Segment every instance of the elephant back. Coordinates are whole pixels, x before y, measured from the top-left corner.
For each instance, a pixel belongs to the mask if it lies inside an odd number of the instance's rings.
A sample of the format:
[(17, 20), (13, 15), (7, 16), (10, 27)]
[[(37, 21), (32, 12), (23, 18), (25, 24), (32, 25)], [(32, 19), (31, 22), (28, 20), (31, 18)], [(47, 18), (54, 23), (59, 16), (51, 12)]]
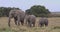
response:
[(42, 18), (38, 21), (43, 24), (49, 21), (48, 20), (47, 18), (46, 18)]

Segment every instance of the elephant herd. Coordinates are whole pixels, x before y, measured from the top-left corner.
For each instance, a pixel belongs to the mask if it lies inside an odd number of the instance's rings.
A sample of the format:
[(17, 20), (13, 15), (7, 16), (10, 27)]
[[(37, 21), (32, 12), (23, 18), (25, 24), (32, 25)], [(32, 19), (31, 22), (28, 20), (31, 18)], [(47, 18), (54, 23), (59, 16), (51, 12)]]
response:
[[(31, 26), (35, 27), (36, 21), (36, 16), (32, 14), (33, 15), (30, 15), (20, 9), (18, 10), (19, 9), (14, 9), (10, 11), (9, 14), (9, 18), (8, 25), (10, 28), (11, 24), (10, 26), (11, 18), (14, 18), (14, 22), (16, 26), (17, 24), (19, 27), (20, 24), (23, 25), (25, 24), (29, 26), (29, 27), (33, 27)], [(48, 19), (44, 17), (41, 17), (41, 19), (39, 19), (39, 21), (38, 25), (42, 27), (43, 25), (48, 26)]]

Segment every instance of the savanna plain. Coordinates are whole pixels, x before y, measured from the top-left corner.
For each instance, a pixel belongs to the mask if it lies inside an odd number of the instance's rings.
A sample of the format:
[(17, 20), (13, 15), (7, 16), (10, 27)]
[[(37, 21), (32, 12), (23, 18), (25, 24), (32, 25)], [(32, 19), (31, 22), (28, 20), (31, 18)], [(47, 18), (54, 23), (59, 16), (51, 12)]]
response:
[(40, 17), (38, 17), (36, 18), (36, 22), (35, 27), (28, 27), (25, 25), (21, 26), (23, 25), (17, 26), (14, 24), (14, 19), (11, 19), (11, 27), (8, 26), (8, 17), (0, 17), (0, 32), (60, 32), (60, 17), (54, 17), (48, 18), (48, 21), (49, 23), (47, 27), (43, 26), (45, 27), (39, 27), (38, 23), (40, 22), (38, 22)]

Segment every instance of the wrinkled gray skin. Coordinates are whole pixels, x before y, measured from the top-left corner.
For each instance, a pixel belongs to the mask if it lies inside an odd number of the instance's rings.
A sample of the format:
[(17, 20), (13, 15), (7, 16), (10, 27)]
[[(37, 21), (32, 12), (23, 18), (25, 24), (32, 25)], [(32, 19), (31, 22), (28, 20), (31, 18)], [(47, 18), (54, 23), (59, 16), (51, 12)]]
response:
[(33, 15), (27, 15), (26, 18), (26, 26), (28, 24), (29, 27), (32, 27), (33, 24), (33, 27), (35, 27), (36, 17)]
[(16, 25), (20, 25), (19, 21), (20, 23), (21, 21), (22, 26), (24, 22), (25, 12), (21, 10), (14, 9), (10, 11), (9, 16), (8, 26), (10, 27), (11, 18), (14, 18), (14, 21)]
[(42, 17), (39, 21), (39, 26), (41, 26), (41, 27), (45, 25), (46, 26), (48, 26), (48, 19), (44, 17)]

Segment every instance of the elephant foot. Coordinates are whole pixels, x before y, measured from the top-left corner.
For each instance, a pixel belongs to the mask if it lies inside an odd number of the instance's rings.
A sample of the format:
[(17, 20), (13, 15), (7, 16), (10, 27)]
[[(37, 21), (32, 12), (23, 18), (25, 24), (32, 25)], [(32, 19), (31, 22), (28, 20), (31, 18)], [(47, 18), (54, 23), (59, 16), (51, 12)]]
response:
[(44, 25), (45, 24), (41, 24), (40, 27), (43, 27)]
[(21, 25), (24, 25), (24, 23), (25, 22), (21, 21)]
[(9, 27), (11, 26), (9, 25), (8, 25)]
[(20, 26), (20, 23), (18, 23), (18, 26)]
[(14, 24), (17, 25), (17, 23)]

